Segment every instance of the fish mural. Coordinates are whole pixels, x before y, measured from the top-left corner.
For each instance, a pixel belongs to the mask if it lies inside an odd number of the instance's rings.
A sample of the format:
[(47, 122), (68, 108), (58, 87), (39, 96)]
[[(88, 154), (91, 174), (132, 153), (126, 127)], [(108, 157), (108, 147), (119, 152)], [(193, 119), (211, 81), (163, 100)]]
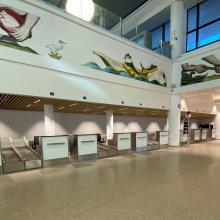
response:
[(142, 63), (140, 63), (141, 69), (136, 67), (135, 66), (133, 62), (132, 57), (129, 53), (125, 54), (123, 62), (119, 62), (113, 59), (105, 54), (101, 52), (95, 51), (93, 51), (93, 55), (94, 54), (100, 58), (103, 62), (105, 66), (105, 68), (101, 68), (97, 63), (93, 62), (89, 62), (83, 65), (84, 66), (109, 73), (118, 75), (131, 78), (142, 81), (162, 86), (166, 87), (167, 86), (166, 77), (165, 73), (161, 71), (158, 67), (152, 64), (148, 67), (147, 68), (142, 65)]
[(40, 17), (31, 14), (25, 11), (13, 8), (4, 4), (0, 3), (0, 31), (1, 29), (0, 36), (0, 45), (3, 46), (31, 53), (38, 54), (38, 53), (31, 48), (20, 45), (19, 42), (23, 42), (32, 37), (32, 30), (40, 19)]
[(187, 63), (183, 64), (182, 63), (181, 80), (181, 85), (188, 85), (203, 82), (218, 79), (220, 79), (220, 59), (219, 59), (214, 55), (211, 55), (204, 57), (201, 59), (209, 64), (198, 64), (196, 65)]

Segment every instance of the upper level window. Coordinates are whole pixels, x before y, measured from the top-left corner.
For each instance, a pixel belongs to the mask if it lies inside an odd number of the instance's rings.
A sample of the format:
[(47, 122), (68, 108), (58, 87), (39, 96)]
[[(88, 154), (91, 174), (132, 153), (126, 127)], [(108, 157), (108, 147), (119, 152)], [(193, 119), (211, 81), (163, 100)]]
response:
[(187, 33), (187, 49), (186, 47), (187, 52), (212, 43), (220, 40), (220, 2), (219, 0), (206, 0), (198, 4), (192, 8), (188, 10)]
[(151, 48), (154, 50), (161, 45), (161, 42), (169, 42), (170, 40), (170, 22), (169, 22), (162, 24), (162, 25), (155, 29), (151, 31), (151, 35), (152, 41)]

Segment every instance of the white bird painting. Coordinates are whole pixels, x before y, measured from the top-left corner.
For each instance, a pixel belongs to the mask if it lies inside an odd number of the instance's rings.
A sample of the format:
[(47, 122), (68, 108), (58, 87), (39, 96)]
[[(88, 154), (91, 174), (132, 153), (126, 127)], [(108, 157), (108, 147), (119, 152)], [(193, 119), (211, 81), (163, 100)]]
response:
[(50, 50), (49, 54), (52, 58), (57, 59), (58, 59), (58, 60), (62, 58), (62, 55), (58, 52), (60, 51), (65, 47), (63, 46), (67, 43), (63, 42), (65, 41), (59, 40), (57, 44), (50, 44), (45, 46)]

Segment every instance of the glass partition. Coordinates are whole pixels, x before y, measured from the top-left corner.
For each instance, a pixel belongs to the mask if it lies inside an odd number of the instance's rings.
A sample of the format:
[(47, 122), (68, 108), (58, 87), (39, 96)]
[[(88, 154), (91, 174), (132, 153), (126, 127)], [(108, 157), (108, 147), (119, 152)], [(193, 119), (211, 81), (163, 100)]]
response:
[[(35, 0), (38, 1), (42, 1), (52, 6), (60, 9), (68, 13), (76, 16), (87, 21), (88, 22), (105, 29), (108, 30), (117, 35), (119, 35), (129, 40), (138, 44), (139, 46), (150, 49), (160, 54), (165, 56), (170, 57), (171, 52), (170, 39), (170, 22), (164, 23), (160, 26), (153, 30), (149, 30), (148, 26), (145, 22), (135, 27), (127, 33), (123, 35), (123, 25), (122, 18), (106, 9), (92, 2), (92, 0), (58, 0)], [(83, 6), (86, 12), (92, 13), (90, 18), (88, 14), (83, 13)], [(78, 11), (76, 10), (78, 6)]]

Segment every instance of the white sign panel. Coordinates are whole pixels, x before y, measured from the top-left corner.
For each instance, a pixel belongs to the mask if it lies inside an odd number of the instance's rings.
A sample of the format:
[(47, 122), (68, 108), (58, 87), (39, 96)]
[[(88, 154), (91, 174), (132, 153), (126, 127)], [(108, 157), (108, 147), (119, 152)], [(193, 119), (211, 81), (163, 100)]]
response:
[(181, 140), (182, 144), (183, 142), (187, 142), (187, 134), (183, 134), (182, 132), (181, 136)]
[(161, 131), (160, 134), (160, 145), (167, 145), (168, 143), (168, 131)]
[(136, 133), (136, 148), (140, 148), (147, 147), (147, 133)]
[(197, 141), (199, 141), (201, 136), (201, 131), (199, 130), (195, 130), (194, 136), (194, 140)]
[(216, 129), (212, 129), (212, 138), (215, 139), (216, 137)]
[(202, 132), (202, 140), (206, 140), (207, 138), (207, 134), (208, 130), (207, 129), (203, 129)]
[(93, 154), (97, 154), (98, 153), (97, 146), (97, 135), (79, 135), (78, 138), (78, 156), (89, 155)]
[(42, 142), (43, 156), (43, 160), (48, 160), (57, 159), (68, 158), (69, 156), (68, 136), (56, 136), (52, 137), (42, 137)]
[(117, 134), (117, 144), (118, 150), (126, 150), (131, 149), (131, 134), (129, 133), (126, 133), (122, 134)]
[(0, 166), (2, 166), (2, 162), (1, 155), (1, 148), (0, 150)]

